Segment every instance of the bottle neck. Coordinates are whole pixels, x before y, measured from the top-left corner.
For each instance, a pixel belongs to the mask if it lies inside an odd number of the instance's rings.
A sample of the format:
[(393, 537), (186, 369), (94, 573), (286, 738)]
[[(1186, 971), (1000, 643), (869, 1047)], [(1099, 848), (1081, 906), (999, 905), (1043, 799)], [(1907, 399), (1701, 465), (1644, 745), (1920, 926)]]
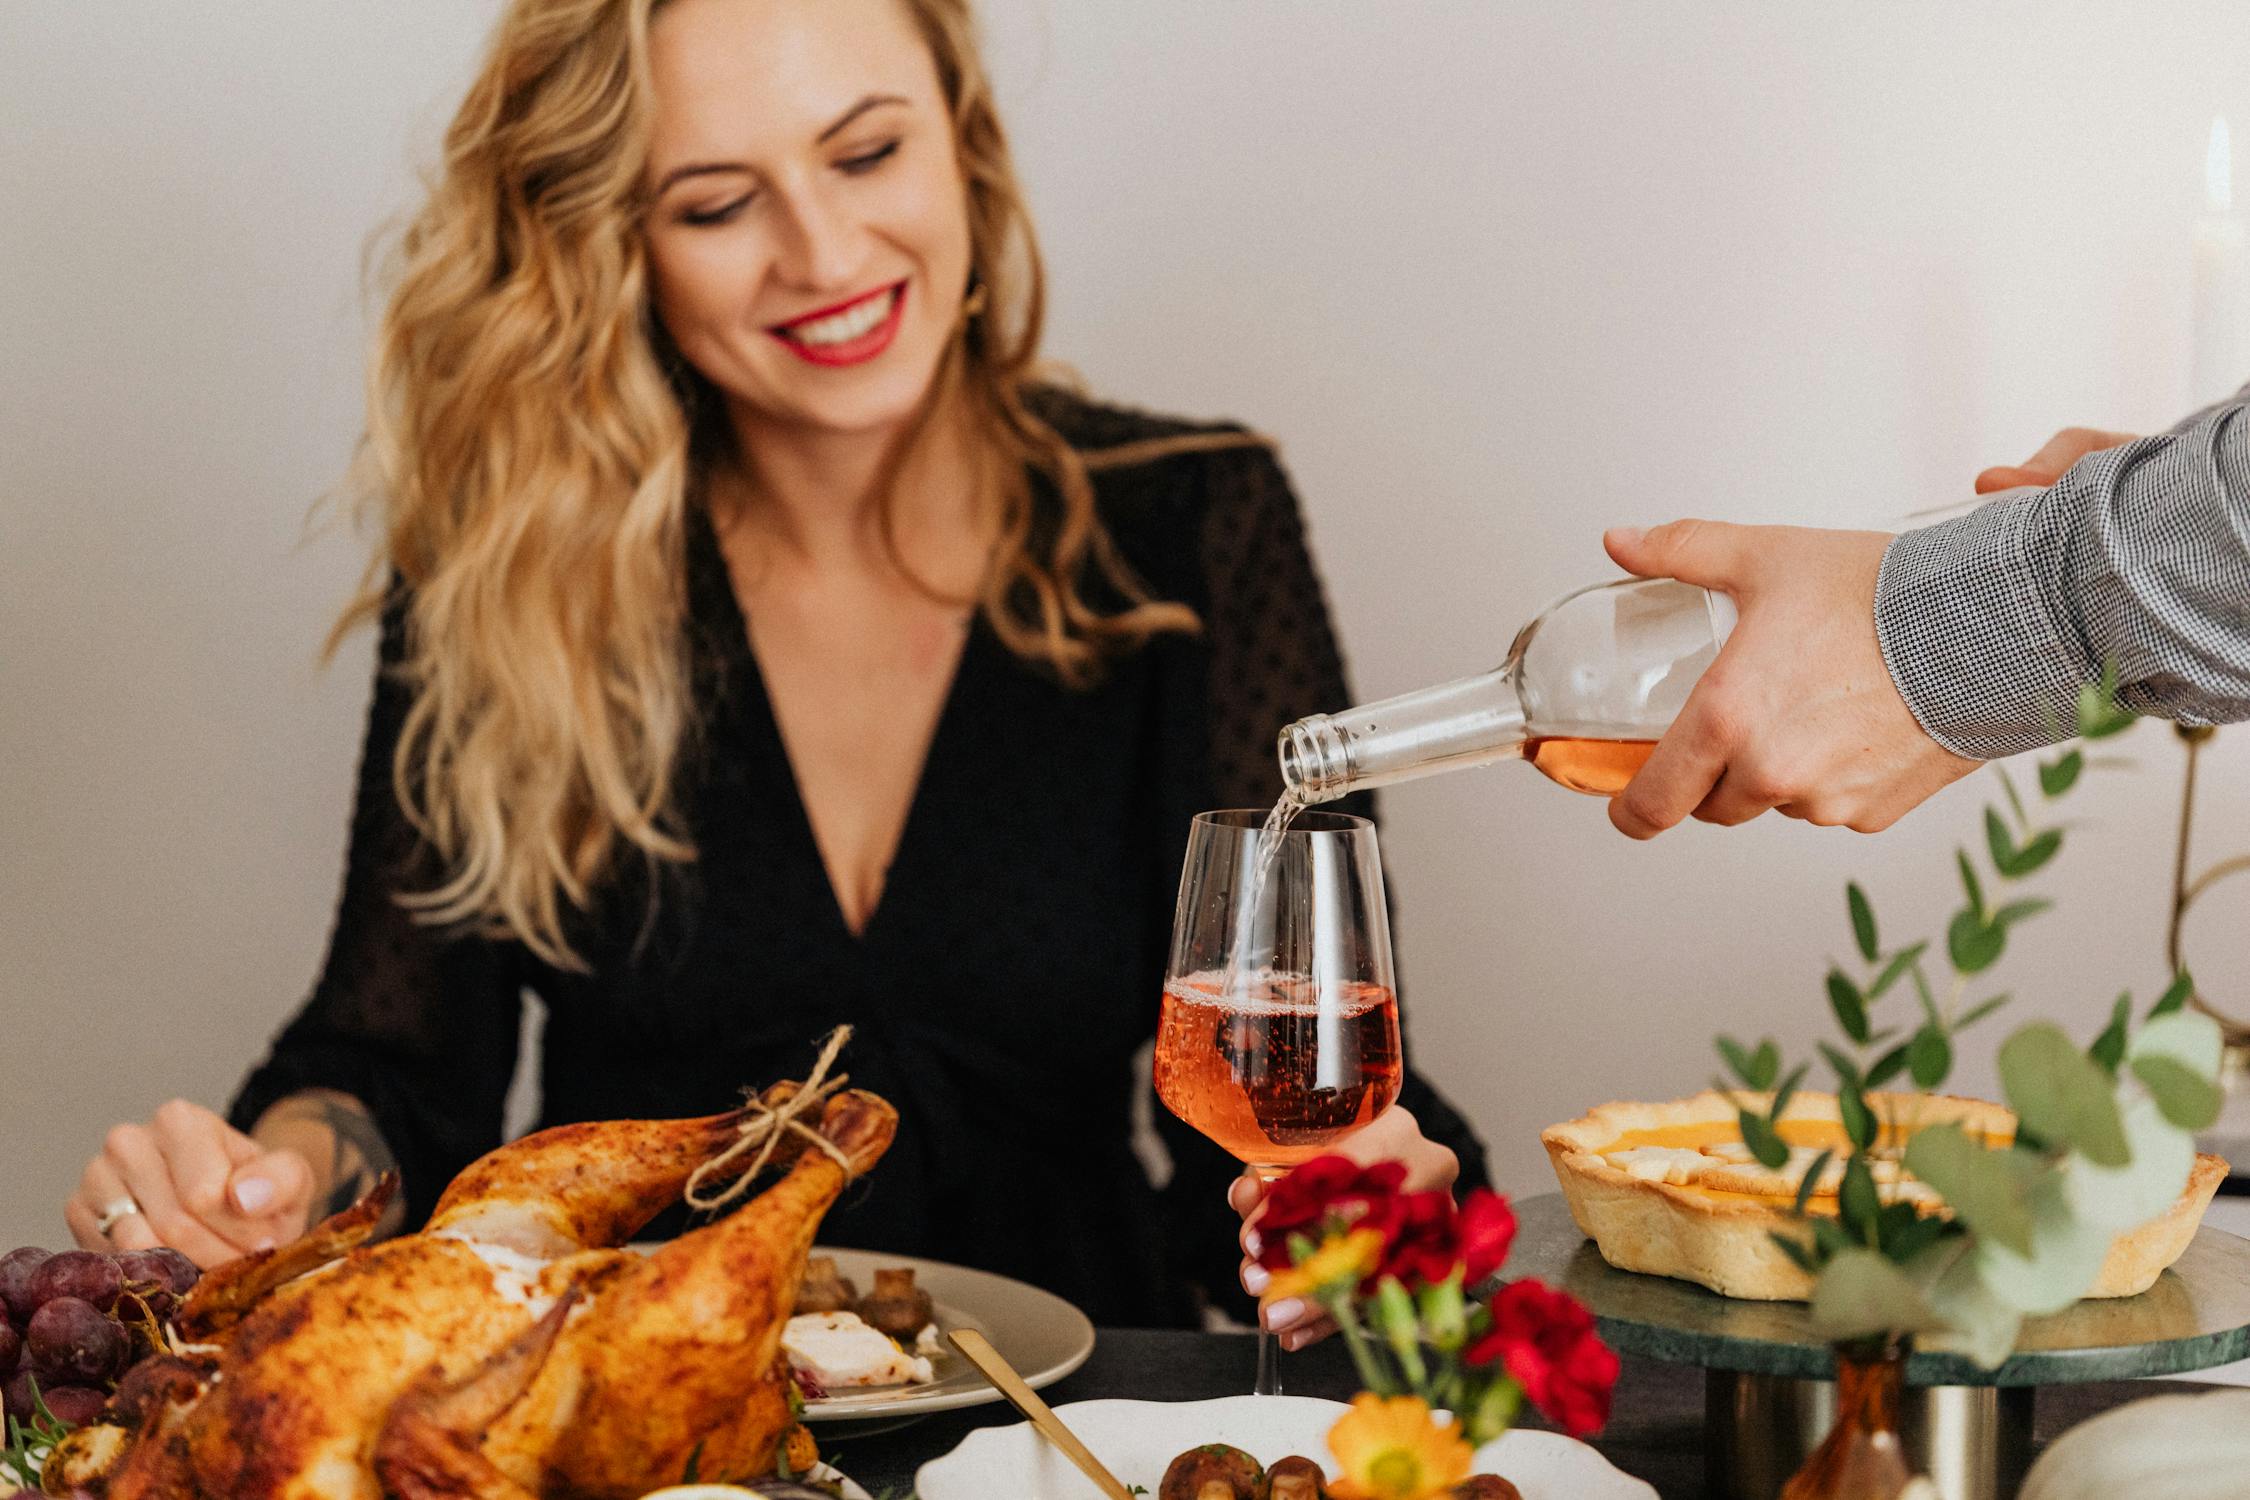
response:
[(1285, 786), (1301, 803), (1320, 803), (1363, 790), (1451, 770), (1521, 756), (1526, 736), (1525, 710), (1509, 669), (1504, 668), (1333, 714), (1312, 716), (1285, 727), (1277, 747)]

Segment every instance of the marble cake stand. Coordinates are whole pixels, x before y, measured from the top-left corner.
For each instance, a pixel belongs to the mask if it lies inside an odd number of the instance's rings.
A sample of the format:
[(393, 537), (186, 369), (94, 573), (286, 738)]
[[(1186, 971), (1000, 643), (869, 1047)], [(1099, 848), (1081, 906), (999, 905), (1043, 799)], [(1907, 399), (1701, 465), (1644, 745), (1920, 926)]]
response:
[[(2061, 1314), (2027, 1322), (2015, 1356), (1993, 1371), (1951, 1355), (1916, 1353), (1909, 1362), (1901, 1426), (1916, 1463), (1948, 1500), (2004, 1500), (2015, 1493), (2031, 1456), (2033, 1409), (2038, 1386), (2184, 1373), (2250, 1356), (2250, 1241), (2204, 1226), (2178, 1262), (2140, 1297), (2084, 1302)], [(1614, 1269), (1580, 1232), (1559, 1192), (1515, 1201), (1519, 1230), (1506, 1274), (1536, 1277), (1569, 1290), (1593, 1311), (1604, 1339), (1622, 1354), (1702, 1367), (1706, 1373), (1706, 1456), (1710, 1493), (1726, 1500), (1771, 1500), (1833, 1423), (1833, 1354), (1811, 1328), (1804, 1303), (1734, 1301), (1687, 1282)]]

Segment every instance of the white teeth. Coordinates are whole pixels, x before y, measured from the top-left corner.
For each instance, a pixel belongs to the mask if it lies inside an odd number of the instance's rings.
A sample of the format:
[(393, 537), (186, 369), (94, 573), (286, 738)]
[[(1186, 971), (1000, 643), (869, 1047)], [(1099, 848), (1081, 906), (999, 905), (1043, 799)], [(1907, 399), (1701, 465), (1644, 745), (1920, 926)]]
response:
[(882, 295), (868, 299), (845, 311), (793, 328), (789, 333), (800, 343), (817, 347), (841, 344), (863, 336), (884, 322), (890, 315), (899, 291), (894, 288)]

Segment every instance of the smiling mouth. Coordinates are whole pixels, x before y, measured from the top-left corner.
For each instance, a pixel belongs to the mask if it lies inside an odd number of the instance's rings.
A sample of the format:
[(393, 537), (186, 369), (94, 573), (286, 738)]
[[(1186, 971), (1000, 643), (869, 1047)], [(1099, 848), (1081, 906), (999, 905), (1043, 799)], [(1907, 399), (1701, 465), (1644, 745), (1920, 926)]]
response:
[(822, 361), (856, 362), (858, 358), (869, 357), (887, 344), (905, 295), (906, 283), (901, 281), (851, 300), (768, 328), (769, 333), (801, 354)]

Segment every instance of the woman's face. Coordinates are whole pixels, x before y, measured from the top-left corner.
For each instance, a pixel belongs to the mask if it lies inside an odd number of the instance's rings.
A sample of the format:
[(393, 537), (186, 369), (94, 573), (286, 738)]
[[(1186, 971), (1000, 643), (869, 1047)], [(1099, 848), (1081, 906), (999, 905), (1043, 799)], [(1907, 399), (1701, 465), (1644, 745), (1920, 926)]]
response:
[(932, 57), (901, 0), (671, 0), (657, 11), (651, 31), (655, 113), (647, 231), (657, 312), (684, 356), (746, 416), (768, 423), (833, 432), (878, 432), (904, 424), (926, 392), (956, 328), (970, 266), (970, 233), (954, 135)]

